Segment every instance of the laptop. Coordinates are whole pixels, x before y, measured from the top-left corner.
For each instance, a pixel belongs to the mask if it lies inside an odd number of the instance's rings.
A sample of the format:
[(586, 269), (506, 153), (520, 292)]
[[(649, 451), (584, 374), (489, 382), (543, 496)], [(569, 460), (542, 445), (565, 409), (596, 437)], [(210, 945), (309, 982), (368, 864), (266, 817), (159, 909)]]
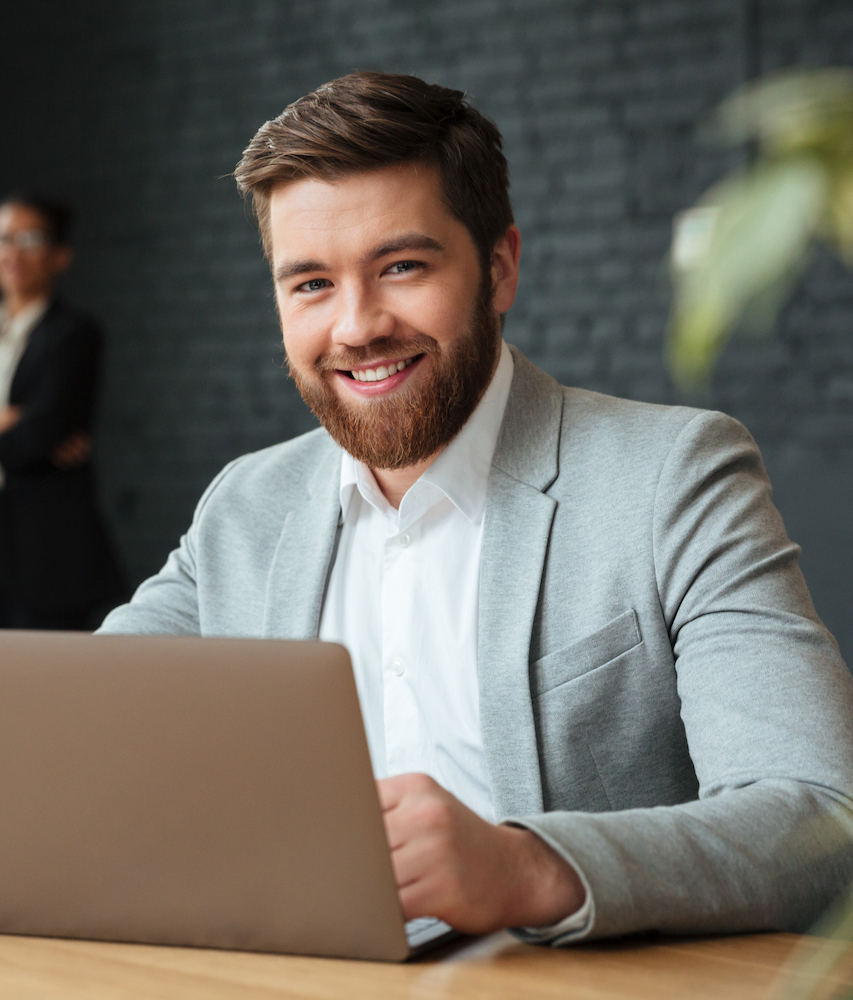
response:
[(0, 933), (92, 939), (399, 961), (449, 937), (451, 928), (436, 920), (413, 921), (408, 933), (400, 909), (349, 656), (341, 645), (317, 642), (4, 631), (0, 641)]

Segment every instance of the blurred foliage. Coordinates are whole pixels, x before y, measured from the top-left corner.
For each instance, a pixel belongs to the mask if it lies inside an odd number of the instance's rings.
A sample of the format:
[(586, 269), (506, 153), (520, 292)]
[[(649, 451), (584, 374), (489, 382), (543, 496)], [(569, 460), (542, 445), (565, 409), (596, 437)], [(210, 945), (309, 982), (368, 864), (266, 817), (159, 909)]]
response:
[[(713, 138), (732, 145), (752, 142), (754, 151), (750, 164), (708, 190), (698, 204), (675, 218), (669, 264), (675, 289), (667, 343), (668, 365), (676, 383), (686, 387), (707, 382), (721, 351), (735, 326), (762, 334), (772, 331), (780, 310), (806, 266), (812, 246), (821, 241), (853, 269), (853, 69), (826, 69), (788, 73), (760, 80), (740, 90), (719, 107), (710, 125)], [(774, 995), (780, 1000), (853, 1000), (853, 887), (813, 931), (820, 943), (809, 937), (790, 962)], [(792, 859), (807, 860), (801, 848), (791, 849)]]
[(771, 331), (781, 308), (803, 270), (814, 240), (825, 242), (848, 266), (853, 267), (853, 69), (825, 69), (771, 76), (741, 89), (719, 107), (710, 125), (713, 138), (729, 144), (754, 143), (755, 155), (750, 165), (711, 188), (694, 208), (680, 214), (674, 221), (670, 268), (675, 289), (667, 343), (668, 363), (675, 382), (683, 386), (705, 382), (735, 325), (763, 334)]
[(772, 995), (773, 1000), (853, 1000), (853, 987), (850, 982), (853, 970), (853, 888), (811, 932), (815, 937), (804, 938), (784, 970)]

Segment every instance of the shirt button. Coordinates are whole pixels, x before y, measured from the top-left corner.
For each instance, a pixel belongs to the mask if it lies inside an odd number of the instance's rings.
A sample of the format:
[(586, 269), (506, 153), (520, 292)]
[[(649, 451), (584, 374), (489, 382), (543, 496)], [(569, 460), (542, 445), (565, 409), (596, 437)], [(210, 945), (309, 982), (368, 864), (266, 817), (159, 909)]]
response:
[(403, 533), (398, 536), (398, 544), (402, 547), (406, 547), (410, 545), (411, 541), (411, 536), (407, 533)]
[(404, 665), (402, 660), (396, 657), (391, 663), (391, 668), (394, 674), (398, 676), (402, 675), (404, 671)]

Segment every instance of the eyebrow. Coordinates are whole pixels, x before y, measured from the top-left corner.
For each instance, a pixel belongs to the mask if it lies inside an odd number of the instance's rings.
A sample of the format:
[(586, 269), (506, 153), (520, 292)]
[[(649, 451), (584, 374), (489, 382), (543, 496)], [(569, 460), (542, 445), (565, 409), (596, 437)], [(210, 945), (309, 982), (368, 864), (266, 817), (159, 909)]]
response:
[(312, 260), (304, 260), (300, 261), (286, 262), (276, 268), (275, 275), (275, 279), (280, 282), (301, 274), (313, 272), (329, 270), (329, 266), (323, 262)]
[[(416, 232), (410, 232), (402, 235), (379, 245), (365, 255), (359, 263), (363, 264), (372, 263), (386, 256), (405, 251), (429, 251), (440, 253), (445, 251), (445, 246), (432, 237)], [(309, 259), (283, 262), (275, 271), (275, 280), (280, 282), (305, 273), (330, 271), (330, 265), (322, 261)]]
[(424, 234), (416, 232), (409, 232), (394, 239), (381, 244), (368, 254), (366, 262), (373, 262), (385, 256), (408, 250), (431, 251), (443, 254), (445, 247), (437, 240)]

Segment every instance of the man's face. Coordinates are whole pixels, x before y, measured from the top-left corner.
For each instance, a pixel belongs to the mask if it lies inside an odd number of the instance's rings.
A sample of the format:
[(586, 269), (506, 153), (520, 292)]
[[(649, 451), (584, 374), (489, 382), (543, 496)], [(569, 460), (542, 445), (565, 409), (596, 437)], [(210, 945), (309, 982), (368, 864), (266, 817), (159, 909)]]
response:
[(70, 248), (55, 246), (47, 237), (45, 223), (39, 212), (27, 206), (13, 203), (0, 206), (0, 290), (5, 298), (26, 301), (51, 294), (57, 277), (67, 266), (70, 260)]
[(500, 338), (499, 314), (511, 306), (517, 280), (518, 237), (514, 228), (498, 244), (485, 275), (468, 229), (450, 214), (441, 197), (437, 170), (409, 163), (354, 175), (332, 182), (308, 178), (277, 186), (271, 196), (270, 226), (276, 297), (290, 370), (301, 394), (335, 440), (352, 455), (375, 469), (397, 469), (411, 466), (436, 454), (457, 434), (481, 398), (497, 363)]

